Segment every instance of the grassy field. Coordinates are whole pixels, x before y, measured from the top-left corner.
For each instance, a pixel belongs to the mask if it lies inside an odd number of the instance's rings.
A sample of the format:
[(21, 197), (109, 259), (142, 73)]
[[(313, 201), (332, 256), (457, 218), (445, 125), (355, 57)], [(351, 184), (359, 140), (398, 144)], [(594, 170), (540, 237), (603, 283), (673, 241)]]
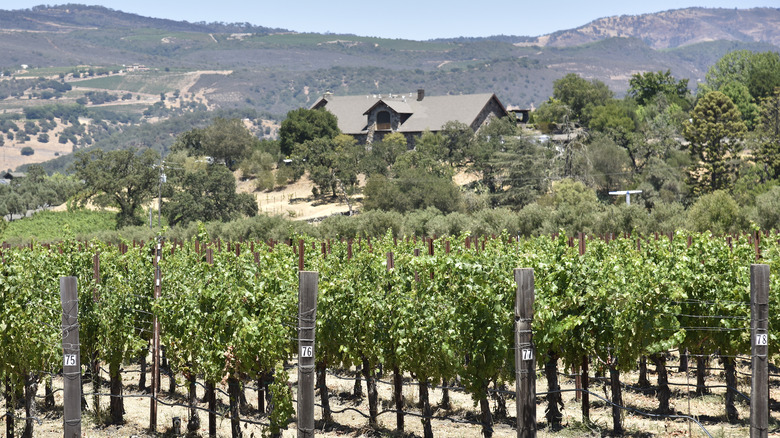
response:
[(142, 93), (156, 94), (172, 92), (178, 88), (177, 85), (185, 78), (185, 74), (181, 73), (152, 71), (148, 72), (129, 73), (125, 75), (118, 76), (102, 77), (75, 82), (72, 84), (77, 87), (112, 90), (118, 90)]
[(0, 237), (1, 241), (28, 243), (32, 239), (41, 242), (58, 241), (64, 238), (69, 234), (76, 236), (106, 230), (111, 230), (116, 228), (115, 213), (107, 211), (78, 210), (63, 212), (42, 211), (35, 214), (30, 218), (23, 219), (10, 222)]

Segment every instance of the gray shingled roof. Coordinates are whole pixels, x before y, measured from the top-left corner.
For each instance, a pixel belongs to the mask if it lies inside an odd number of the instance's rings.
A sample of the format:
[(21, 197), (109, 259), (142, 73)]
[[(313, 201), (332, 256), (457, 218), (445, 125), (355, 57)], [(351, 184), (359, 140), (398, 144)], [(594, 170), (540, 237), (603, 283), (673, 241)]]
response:
[(367, 132), (367, 114), (371, 108), (381, 103), (385, 103), (395, 111), (399, 113), (412, 115), (399, 127), (398, 132), (407, 133), (421, 132), (426, 130), (439, 131), (448, 121), (457, 121), (470, 125), (474, 122), (491, 99), (497, 99), (494, 94), (487, 93), (482, 94), (432, 96), (425, 96), (422, 101), (418, 101), (416, 94), (410, 94), (389, 96), (385, 95), (340, 96), (328, 95), (324, 96), (314, 103), (311, 108), (325, 108), (337, 117), (340, 130), (346, 134), (361, 134)]

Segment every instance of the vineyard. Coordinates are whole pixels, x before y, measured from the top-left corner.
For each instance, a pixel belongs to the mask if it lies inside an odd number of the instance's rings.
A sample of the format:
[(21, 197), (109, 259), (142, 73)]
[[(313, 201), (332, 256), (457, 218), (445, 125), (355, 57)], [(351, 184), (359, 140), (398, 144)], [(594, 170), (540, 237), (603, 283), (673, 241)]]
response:
[[(336, 428), (345, 409), (360, 412), (368, 429), (401, 434), (422, 421), (421, 436), (443, 436), (434, 425), (443, 420), (471, 425), (463, 436), (493, 436), (499, 424), (516, 424), (509, 408), (515, 401), (515, 330), (516, 268), (533, 268), (534, 282), (532, 332), (537, 376), (547, 387), (537, 389), (538, 427), (554, 431), (568, 426), (562, 420), (563, 395), (575, 390), (584, 425), (597, 410), (609, 413), (611, 434), (623, 434), (626, 415), (644, 415), (652, 421), (676, 421), (691, 424), (698, 436), (708, 436), (712, 422), (745, 423), (744, 401), (752, 394), (738, 384), (751, 356), (751, 263), (770, 265), (768, 360), (778, 360), (777, 270), (780, 266), (780, 236), (768, 233), (725, 237), (697, 234), (573, 238), (561, 235), (522, 239), (507, 235), (434, 239), (395, 238), (325, 241), (295, 235), (288, 243), (211, 241), (204, 232), (190, 242), (128, 243), (117, 245), (69, 240), (56, 245), (3, 246), (0, 257), (0, 375), (3, 385), (6, 437), (32, 433), (42, 410), (53, 409), (58, 382), (71, 378), (63, 370), (63, 312), (68, 305), (78, 308), (79, 347), (84, 396), (81, 403), (99, 423), (123, 424), (128, 397), (142, 397), (162, 409), (181, 409), (181, 430), (217, 435), (217, 422), (226, 420), (234, 437), (251, 427), (275, 437), (297, 419), (294, 407), (300, 324), (316, 323), (313, 370), (318, 393), (316, 413), (318, 431)], [(708, 393), (722, 394), (722, 412), (709, 423), (696, 419), (701, 413), (685, 412), (673, 397), (701, 397)], [(163, 353), (162, 373), (171, 375), (169, 392), (184, 395), (164, 399), (148, 360), (157, 321)], [(299, 271), (318, 272), (316, 313), (298, 315)], [(623, 393), (637, 388), (656, 398), (655, 407), (641, 412), (623, 403)], [(695, 370), (695, 380), (680, 391), (672, 385), (668, 363), (673, 357), (677, 367)], [(347, 382), (368, 409), (344, 408), (343, 395), (333, 387), (334, 378)], [(60, 277), (78, 277), (78, 301), (60, 301)], [(449, 401), (457, 393), (471, 399), (467, 412), (453, 412)], [(707, 383), (717, 377), (710, 370), (718, 361), (726, 385)], [(413, 385), (418, 404), (406, 400)], [(157, 391), (149, 389), (148, 378), (157, 382)], [(564, 381), (575, 381), (573, 389), (564, 389)], [(246, 406), (249, 392), (256, 407)], [(658, 383), (649, 382), (650, 367)], [(434, 391), (439, 404), (430, 402)], [(625, 379), (638, 374), (638, 382)]]

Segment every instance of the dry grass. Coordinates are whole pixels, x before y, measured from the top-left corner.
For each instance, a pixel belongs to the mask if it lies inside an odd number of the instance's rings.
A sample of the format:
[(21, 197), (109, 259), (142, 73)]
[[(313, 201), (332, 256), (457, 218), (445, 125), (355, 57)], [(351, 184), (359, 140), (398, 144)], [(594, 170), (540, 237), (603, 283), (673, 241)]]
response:
[[(125, 425), (105, 425), (93, 414), (92, 396), (86, 396), (91, 409), (83, 415), (82, 432), (84, 437), (140, 437), (169, 435), (174, 416), (181, 418), (184, 431), (188, 417), (187, 408), (159, 405), (157, 435), (149, 432), (149, 399), (140, 397), (125, 398)], [(679, 416), (690, 414), (698, 419), (713, 437), (744, 437), (749, 435), (749, 404), (742, 400), (737, 400), (740, 422), (732, 425), (725, 422), (723, 388), (713, 388), (712, 394), (702, 397), (689, 396), (684, 386), (672, 386), (672, 407)], [(546, 400), (537, 399), (537, 421), (540, 437), (611, 436), (611, 411), (607, 404), (591, 396), (591, 424), (583, 425), (579, 405), (574, 392), (564, 392), (563, 397), (565, 407), (563, 411), (563, 430), (548, 431), (545, 418)], [(431, 400), (436, 417), (449, 417), (459, 422), (442, 419), (433, 420), (434, 435), (438, 437), (481, 437), (480, 425), (459, 423), (463, 421), (478, 421), (478, 408), (467, 394), (451, 390), (452, 411), (439, 410), (442, 393), (439, 389), (431, 390)], [(350, 410), (334, 415), (334, 424), (324, 425), (320, 420), (322, 410), (315, 408), (319, 436), (329, 437), (344, 436), (395, 436), (395, 413), (389, 413), (379, 416), (380, 430), (369, 430), (365, 416)], [(707, 437), (696, 424), (682, 419), (653, 419), (627, 412), (624, 416), (625, 437)], [(352, 407), (367, 415), (368, 408), (366, 399), (352, 397), (354, 372), (342, 371), (339, 377), (329, 374), (330, 404), (334, 411)], [(60, 436), (62, 432), (62, 391), (55, 393), (56, 408), (41, 413), (44, 422), (36, 427), (36, 437)], [(627, 389), (623, 393), (625, 406), (651, 413), (658, 405), (653, 393)], [(493, 436), (497, 438), (515, 437), (514, 420), (515, 405), (513, 399), (507, 399), (507, 409), (511, 419), (495, 423)], [(124, 382), (124, 395), (143, 395), (138, 390), (138, 365), (125, 367)], [(250, 408), (241, 417), (266, 423), (266, 418), (257, 412), (257, 391), (247, 388), (246, 395)], [(186, 404), (183, 385), (172, 395), (167, 393), (169, 379), (163, 376), (161, 399), (164, 403)], [(408, 411), (419, 414), (417, 387), (411, 384), (404, 387), (405, 406)], [(391, 409), (391, 385), (379, 382), (378, 386), (380, 409)], [(422, 423), (418, 417), (406, 416), (406, 436), (422, 437)], [(670, 384), (696, 383), (694, 373), (670, 372)], [(708, 377), (707, 386), (725, 385), (723, 372), (713, 371)], [(245, 423), (244, 437), (262, 437), (262, 427)], [(218, 436), (230, 437), (230, 420), (223, 418), (218, 420)], [(740, 375), (738, 390), (749, 396), (750, 390), (749, 376)], [(774, 400), (780, 399), (780, 382), (771, 382), (770, 396)], [(602, 383), (593, 383), (590, 390), (604, 396), (609, 389)], [(208, 436), (207, 414), (202, 412), (200, 436)], [(537, 392), (545, 391), (548, 386), (542, 375), (537, 376)], [(227, 397), (219, 393), (219, 411), (227, 412)], [(562, 389), (571, 389), (575, 385), (571, 378), (561, 377)], [(770, 420), (770, 436), (780, 436), (777, 421)], [(629, 385), (637, 382), (636, 372), (621, 377)], [(295, 423), (284, 433), (284, 437), (295, 437)], [(108, 409), (108, 397), (101, 397), (101, 409)], [(294, 386), (296, 378), (294, 369), (289, 373)], [(83, 385), (87, 393), (92, 392), (91, 383)], [(739, 372), (750, 372), (742, 362)], [(61, 379), (55, 379), (55, 388), (61, 387)], [(669, 370), (676, 370), (676, 363), (670, 362)], [(650, 366), (650, 382), (656, 378)], [(17, 429), (20, 434), (24, 424), (17, 423)], [(198, 397), (204, 396), (199, 385)], [(390, 375), (381, 380), (389, 383)], [(44, 395), (41, 384), (39, 396)], [(24, 415), (20, 408), (16, 415)], [(6, 410), (3, 402), (0, 409)], [(108, 392), (107, 385), (102, 392)]]

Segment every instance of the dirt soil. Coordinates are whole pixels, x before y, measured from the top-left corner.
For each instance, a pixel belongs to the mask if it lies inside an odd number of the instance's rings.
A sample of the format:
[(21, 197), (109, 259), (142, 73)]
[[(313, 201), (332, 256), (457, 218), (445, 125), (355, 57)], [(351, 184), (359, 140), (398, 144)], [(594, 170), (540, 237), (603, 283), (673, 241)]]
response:
[[(107, 425), (97, 421), (94, 411), (91, 382), (85, 381), (84, 388), (90, 407), (82, 415), (82, 437), (139, 437), (172, 436), (173, 417), (180, 418), (185, 431), (189, 412), (182, 406), (168, 406), (168, 404), (186, 404), (185, 386), (178, 386), (174, 394), (168, 394), (169, 378), (163, 376), (158, 411), (157, 434), (149, 431), (150, 402), (144, 393), (138, 391), (139, 365), (126, 365), (123, 370), (125, 421), (124, 425)], [(329, 373), (327, 381), (333, 412), (349, 408), (346, 412), (334, 414), (334, 424), (322, 425), (321, 408), (315, 407), (317, 436), (342, 437), (395, 436), (395, 413), (387, 413), (379, 417), (380, 429), (375, 431), (368, 428), (365, 416), (368, 411), (367, 401), (361, 397), (353, 397), (354, 371), (341, 370)], [(732, 426), (725, 421), (722, 388), (712, 388), (712, 394), (702, 397), (689, 396), (682, 386), (672, 386), (672, 408), (680, 415), (693, 414), (713, 437), (746, 437), (749, 433), (749, 403), (737, 400), (740, 422)], [(543, 397), (537, 397), (537, 423), (540, 437), (611, 436), (611, 411), (604, 402), (591, 396), (591, 425), (585, 426), (581, 423), (580, 408), (574, 392), (563, 392), (563, 430), (551, 432), (546, 425), (545, 414), (546, 402)], [(440, 408), (442, 390), (436, 389), (430, 392), (434, 413), (433, 429), (435, 437), (481, 437), (481, 427), (467, 422), (478, 422), (478, 409), (469, 396), (461, 392), (450, 391), (452, 409), (447, 411)], [(627, 412), (624, 416), (625, 437), (707, 437), (699, 426), (680, 419), (652, 419)], [(62, 435), (62, 391), (56, 391), (56, 408), (39, 413), (43, 423), (35, 426), (35, 437), (53, 437)], [(652, 393), (644, 394), (640, 390), (628, 389), (623, 392), (624, 405), (647, 412), (657, 408), (657, 401)], [(511, 397), (505, 401), (510, 419), (496, 422), (493, 436), (497, 438), (515, 438), (514, 422), (515, 404)], [(257, 390), (248, 387), (245, 392), (249, 408), (242, 413), (242, 418), (257, 422), (267, 422), (266, 415), (257, 411)], [(391, 376), (385, 375), (378, 384), (380, 409), (391, 409)], [(411, 383), (404, 386), (405, 410), (419, 415), (417, 387)], [(694, 372), (684, 373), (673, 371), (677, 369), (676, 361), (669, 361), (670, 384), (696, 383)], [(406, 415), (406, 437), (422, 437), (422, 424), (418, 417)], [(244, 423), (242, 427), (245, 437), (262, 437), (262, 426)], [(230, 421), (226, 418), (218, 418), (218, 437), (230, 437)], [(723, 372), (713, 371), (707, 378), (707, 386), (724, 385)], [(750, 395), (749, 375), (739, 374), (738, 385), (740, 392)], [(208, 436), (208, 419), (205, 411), (200, 414), (201, 428), (196, 436)], [(770, 436), (780, 436), (776, 413), (770, 413)], [(770, 385), (770, 398), (776, 401), (780, 395), (780, 382), (774, 380)], [(591, 383), (591, 392), (604, 395), (608, 392), (605, 383)], [(227, 413), (227, 397), (218, 391), (218, 411)], [(295, 398), (297, 370), (292, 362), (290, 369), (292, 391)], [(537, 373), (537, 392), (546, 391), (547, 384), (542, 374)], [(562, 389), (571, 389), (575, 386), (572, 378), (560, 376)], [(282, 436), (287, 438), (296, 436), (296, 425), (292, 422)], [(629, 386), (637, 381), (637, 373), (630, 373), (622, 378)], [(101, 397), (100, 404), (103, 411), (108, 409), (108, 397)], [(749, 372), (744, 360), (737, 369), (741, 373)], [(61, 377), (54, 377), (55, 389), (62, 387)], [(16, 429), (20, 435), (24, 423), (17, 419)], [(650, 365), (649, 379), (654, 383), (656, 377)], [(204, 392), (199, 384), (198, 396), (201, 400)], [(43, 398), (43, 383), (39, 387), (39, 397)], [(23, 409), (17, 409), (16, 416), (23, 417)], [(100, 393), (108, 393), (107, 382)], [(0, 412), (5, 412), (4, 400), (0, 405)], [(183, 385), (183, 379), (179, 376), (176, 385)], [(201, 402), (199, 406), (205, 410), (206, 404)], [(495, 410), (495, 398), (490, 404)], [(717, 366), (714, 359), (709, 366)]]
[[(259, 192), (254, 191), (254, 180), (237, 180), (237, 193), (252, 193), (256, 198), (260, 213), (270, 215), (281, 215), (293, 220), (313, 220), (320, 219), (337, 214), (345, 214), (350, 210), (343, 198), (334, 198), (330, 196), (314, 196), (312, 192), (314, 184), (305, 174), (301, 179), (289, 185), (271, 190)], [(359, 202), (361, 197), (353, 196), (353, 209)]]

